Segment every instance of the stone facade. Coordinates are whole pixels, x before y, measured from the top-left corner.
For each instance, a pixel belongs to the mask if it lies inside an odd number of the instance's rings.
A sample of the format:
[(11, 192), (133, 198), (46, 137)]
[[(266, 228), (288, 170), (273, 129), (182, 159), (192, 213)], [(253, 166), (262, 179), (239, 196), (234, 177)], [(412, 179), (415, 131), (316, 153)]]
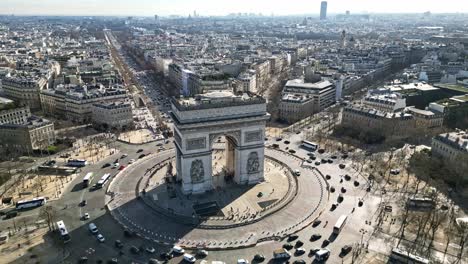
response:
[(264, 139), (266, 122), (269, 118), (264, 101), (250, 101), (253, 103), (245, 106), (243, 101), (238, 105), (234, 102), (224, 108), (194, 107), (185, 108), (173, 102), (173, 111), (175, 143), (177, 151), (176, 160), (177, 178), (182, 181), (182, 187), (184, 194), (201, 193), (213, 189), (212, 180), (212, 157), (213, 145), (218, 137), (225, 136), (227, 140), (226, 147), (227, 156), (226, 163), (226, 170), (233, 173), (233, 180), (238, 184), (254, 184), (263, 180), (264, 160)]

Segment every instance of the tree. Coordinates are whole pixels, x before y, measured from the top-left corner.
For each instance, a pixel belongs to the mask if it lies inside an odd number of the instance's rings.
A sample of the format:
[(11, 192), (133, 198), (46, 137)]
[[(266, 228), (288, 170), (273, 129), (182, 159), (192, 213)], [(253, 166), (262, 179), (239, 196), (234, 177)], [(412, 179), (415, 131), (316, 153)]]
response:
[(40, 211), (39, 216), (39, 218), (44, 219), (48, 225), (49, 231), (52, 231), (53, 229), (53, 223), (55, 222), (57, 215), (57, 211), (54, 207), (50, 206), (43, 206)]

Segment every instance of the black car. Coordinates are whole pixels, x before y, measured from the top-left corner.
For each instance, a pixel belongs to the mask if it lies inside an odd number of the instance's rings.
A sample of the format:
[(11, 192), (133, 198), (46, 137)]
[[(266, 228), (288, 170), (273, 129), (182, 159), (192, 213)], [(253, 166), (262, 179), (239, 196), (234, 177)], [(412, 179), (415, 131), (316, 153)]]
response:
[(285, 139), (284, 144), (290, 144), (290, 141), (286, 140)]
[(130, 248), (130, 252), (134, 254), (138, 254), (140, 251), (140, 249), (139, 248), (135, 246), (131, 246)]
[(352, 246), (348, 245), (344, 245), (346, 246), (343, 246), (341, 250), (341, 254), (344, 255), (348, 254), (352, 249)]
[(174, 256), (172, 252), (164, 252), (160, 254), (160, 258), (162, 258), (164, 260), (169, 260), (173, 258)]
[(287, 150), (292, 154), (296, 153), (296, 151), (292, 149)]
[(110, 163), (106, 163), (101, 167), (104, 168), (109, 167), (112, 165)]
[(346, 181), (349, 181), (351, 179), (351, 175), (350, 177), (347, 173), (344, 177)]
[(118, 248), (123, 248), (123, 244), (120, 240), (116, 240), (115, 242), (115, 246)]
[(332, 159), (328, 159), (327, 162), (329, 163), (333, 163), (333, 160)]
[(322, 243), (322, 247), (325, 247), (329, 245), (330, 243), (331, 242), (327, 239), (325, 239)]
[(322, 221), (318, 219), (314, 221), (312, 225), (314, 227), (316, 227), (321, 224)]
[(145, 151), (142, 149), (138, 149), (136, 153), (139, 153)]
[(258, 254), (256, 254), (253, 259), (253, 260), (257, 262), (261, 262), (265, 260), (265, 259), (264, 255)]
[(87, 205), (87, 201), (86, 200), (82, 200), (80, 203), (80, 207), (81, 205), (82, 207)]
[(314, 164), (317, 166), (318, 166), (322, 163), (320, 161), (316, 161)]
[(129, 230), (125, 229), (124, 232), (124, 236), (127, 237), (133, 237), (135, 235), (134, 232), (133, 232)]
[(331, 158), (332, 159), (337, 159), (337, 156), (336, 155), (332, 155)]
[(306, 264), (306, 261), (305, 261), (301, 259), (297, 260), (296, 260), (292, 263), (295, 264)]
[(289, 243), (285, 243), (287, 244), (283, 244), (283, 248), (287, 250), (291, 250), (293, 247), (293, 245)]
[(318, 153), (322, 154), (326, 151), (324, 149), (320, 149), (319, 148)]
[(346, 188), (342, 187), (341, 190), (342, 193), (346, 193), (347, 189), (346, 191)]
[(282, 138), (281, 137), (277, 137), (276, 140), (277, 141), (282, 141)]
[(140, 159), (146, 156), (145, 154), (141, 154), (138, 158)]
[(344, 164), (339, 164), (339, 168), (342, 169), (343, 169), (347, 166)]
[(321, 163), (326, 163), (329, 162), (325, 159), (321, 159)]
[(332, 179), (331, 178), (331, 175), (328, 175), (328, 174), (324, 177), (328, 180)]
[(298, 248), (304, 245), (304, 244), (305, 243), (300, 240), (298, 240), (295, 245), (296, 248)]
[(322, 236), (323, 235), (318, 234), (314, 234), (312, 235), (310, 240), (313, 241), (319, 240)]
[(295, 234), (290, 234), (292, 235), (289, 235), (287, 240), (289, 241), (293, 241), (297, 239), (299, 236)]

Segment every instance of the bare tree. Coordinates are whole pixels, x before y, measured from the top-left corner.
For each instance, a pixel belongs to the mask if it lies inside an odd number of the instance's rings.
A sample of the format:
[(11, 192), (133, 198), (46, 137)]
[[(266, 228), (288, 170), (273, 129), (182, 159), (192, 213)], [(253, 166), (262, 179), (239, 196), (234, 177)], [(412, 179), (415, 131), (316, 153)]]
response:
[(53, 229), (53, 223), (55, 222), (57, 215), (57, 211), (54, 207), (50, 206), (43, 206), (40, 211), (39, 216), (41, 219), (45, 219), (46, 222), (50, 231), (54, 230)]

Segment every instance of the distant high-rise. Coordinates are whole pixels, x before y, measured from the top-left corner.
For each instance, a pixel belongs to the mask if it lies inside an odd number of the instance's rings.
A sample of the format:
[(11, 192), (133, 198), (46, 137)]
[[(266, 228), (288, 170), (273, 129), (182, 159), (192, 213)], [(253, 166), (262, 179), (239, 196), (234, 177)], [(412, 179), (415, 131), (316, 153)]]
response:
[(325, 20), (327, 15), (327, 3), (326, 1), (322, 1), (321, 3), (320, 16), (320, 20)]

